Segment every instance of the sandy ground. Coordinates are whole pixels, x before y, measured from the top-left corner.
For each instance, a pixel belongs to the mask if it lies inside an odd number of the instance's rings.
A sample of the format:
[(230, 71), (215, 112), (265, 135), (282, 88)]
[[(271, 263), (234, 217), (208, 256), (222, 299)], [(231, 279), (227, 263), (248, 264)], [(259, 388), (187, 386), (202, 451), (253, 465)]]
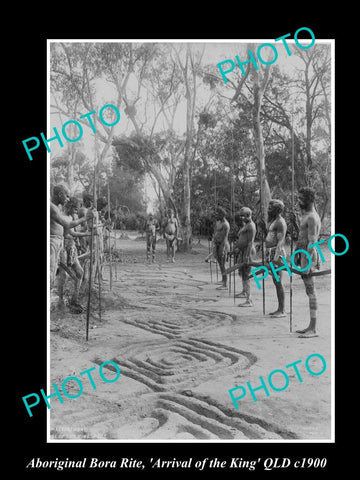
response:
[[(262, 292), (251, 282), (254, 307), (245, 309), (237, 306), (244, 299), (233, 299), (233, 292), (216, 290), (216, 268), (212, 265), (213, 283), (210, 282), (210, 267), (203, 261), (209, 249), (206, 240), (194, 245), (192, 254), (177, 254), (175, 265), (166, 263), (165, 243), (158, 243), (156, 263), (147, 265), (145, 255), (145, 241), (117, 240), (117, 246), (121, 248), (123, 262), (113, 266), (112, 291), (109, 287), (109, 267), (105, 264), (101, 300), (101, 321), (95, 292), (90, 321), (89, 340), (85, 340), (86, 314), (61, 313), (52, 305), (50, 324), (50, 383), (60, 387), (63, 380), (70, 376), (81, 377), (84, 391), (77, 399), (64, 398), (63, 404), (54, 398), (50, 415), (50, 440), (76, 439), (81, 440), (212, 440), (329, 440), (331, 434), (331, 276), (316, 277), (318, 299), (318, 338), (302, 339), (289, 331), (289, 315), (285, 318), (272, 318), (262, 312)], [(301, 277), (293, 278), (293, 330), (307, 326), (309, 317), (308, 303)], [(264, 389), (256, 391), (257, 403), (248, 390), (245, 397), (237, 402), (240, 409), (236, 410), (227, 390), (250, 382), (253, 388), (260, 386), (260, 375), (264, 378), (270, 395), (266, 396)], [(99, 366), (110, 359), (120, 365), (121, 375), (115, 382), (107, 383), (99, 377)], [(268, 384), (268, 376), (275, 368), (287, 371), (290, 385), (282, 391), (274, 391)], [(305, 368), (305, 360), (314, 352), (326, 358), (326, 371), (320, 375), (311, 375)], [(274, 285), (269, 277), (266, 281), (266, 313), (275, 310), (277, 305)], [(73, 379), (65, 383), (68, 394), (75, 395), (80, 389)], [(284, 384), (282, 373), (273, 375), (273, 384), (280, 389)], [(314, 357), (309, 364), (315, 373), (323, 367), (318, 358)], [(96, 390), (91, 385), (86, 375), (78, 375), (91, 367)], [(298, 380), (295, 370), (285, 366), (302, 359), (298, 366), (302, 381)], [(102, 372), (110, 381), (117, 374), (107, 366)], [(289, 278), (286, 274), (285, 282), (287, 311), (289, 311)], [(330, 268), (330, 253), (326, 251), (324, 268)], [(241, 280), (236, 274), (236, 291), (240, 292)]]

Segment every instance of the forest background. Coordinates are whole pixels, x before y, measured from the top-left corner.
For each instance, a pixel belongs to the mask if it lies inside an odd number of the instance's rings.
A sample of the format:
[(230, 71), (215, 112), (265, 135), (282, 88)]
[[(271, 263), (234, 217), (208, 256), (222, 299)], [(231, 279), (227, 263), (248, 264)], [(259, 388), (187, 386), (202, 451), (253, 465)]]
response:
[(322, 233), (330, 233), (331, 196), (332, 86), (332, 43), (318, 40), (310, 49), (300, 49), (289, 41), (291, 56), (279, 50), (279, 59), (275, 65), (260, 65), (258, 70), (249, 62), (244, 76), (239, 70), (227, 75), (229, 82), (224, 83), (216, 64), (237, 54), (243, 60), (248, 58), (247, 50), (255, 51), (262, 41), (251, 43), (218, 42), (208, 43), (152, 43), (90, 42), (56, 42), (49, 43), (51, 127), (61, 125), (69, 119), (78, 119), (83, 114), (109, 104), (116, 105), (121, 113), (121, 121), (111, 128), (97, 121), (95, 135), (84, 119), (84, 138), (51, 153), (50, 184), (66, 183), (72, 194), (81, 198), (82, 191), (96, 192), (98, 198), (110, 199), (110, 211), (118, 229), (141, 230), (148, 212), (152, 211), (161, 222), (169, 206), (173, 208), (181, 226), (182, 250), (190, 250), (194, 237), (211, 234), (214, 210), (217, 205), (224, 206), (231, 224), (235, 225), (237, 210), (244, 205), (253, 209), (255, 221), (261, 217), (266, 221), (269, 198), (283, 199), (286, 218), (292, 209), (292, 160), (294, 164), (295, 191), (306, 185), (312, 186), (317, 192), (317, 208), (322, 221)]

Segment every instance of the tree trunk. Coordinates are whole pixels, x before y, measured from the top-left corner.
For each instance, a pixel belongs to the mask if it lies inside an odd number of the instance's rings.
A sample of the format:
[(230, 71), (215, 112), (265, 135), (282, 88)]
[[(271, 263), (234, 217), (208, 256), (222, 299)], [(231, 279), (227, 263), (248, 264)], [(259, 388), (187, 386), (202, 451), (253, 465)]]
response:
[[(183, 168), (183, 195), (182, 218), (181, 233), (182, 237), (181, 250), (186, 252), (191, 250), (192, 235), (191, 220), (191, 162), (192, 158), (191, 151), (191, 145), (193, 137), (193, 131), (196, 93), (196, 73), (194, 68), (193, 59), (189, 44), (188, 43), (186, 53), (186, 61), (182, 69), (184, 77), (186, 92), (186, 137)], [(192, 88), (190, 85), (190, 80), (192, 80)]]
[(264, 143), (262, 131), (260, 113), (263, 95), (268, 79), (268, 67), (265, 71), (264, 77), (261, 85), (260, 86), (259, 72), (254, 70), (253, 75), (254, 95), (253, 118), (253, 127), (255, 143), (258, 158), (260, 190), (261, 210), (264, 221), (267, 222), (267, 211), (271, 196), (270, 190), (266, 176)]
[(191, 144), (193, 128), (193, 112), (190, 88), (187, 84), (187, 92), (186, 97), (187, 101), (186, 126), (186, 137), (183, 168), (183, 197), (182, 220), (182, 237), (183, 241), (181, 245), (181, 251), (187, 251), (191, 250), (191, 238), (192, 234), (190, 214), (191, 202), (190, 172), (191, 164)]

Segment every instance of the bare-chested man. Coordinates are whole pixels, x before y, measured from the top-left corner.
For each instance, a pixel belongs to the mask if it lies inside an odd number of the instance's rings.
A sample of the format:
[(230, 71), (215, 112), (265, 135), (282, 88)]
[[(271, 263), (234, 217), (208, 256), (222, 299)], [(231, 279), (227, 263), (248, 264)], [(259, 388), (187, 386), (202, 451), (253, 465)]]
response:
[(229, 223), (226, 218), (226, 212), (222, 207), (218, 207), (216, 211), (216, 220), (214, 232), (213, 237), (213, 256), (218, 263), (222, 276), (222, 280), (221, 284), (217, 289), (227, 289), (227, 276), (228, 275), (224, 274), (227, 255), (229, 249), (228, 234), (229, 236), (230, 227)]
[(238, 232), (238, 236), (234, 246), (235, 259), (235, 263), (240, 263), (245, 264), (239, 268), (239, 275), (241, 275), (243, 287), (242, 292), (237, 297), (246, 299), (244, 303), (237, 305), (240, 307), (253, 307), (250, 290), (250, 280), (251, 262), (255, 253), (254, 241), (256, 233), (256, 226), (252, 219), (252, 212), (250, 208), (246, 207), (242, 207), (239, 212), (239, 219), (241, 223), (241, 226)]
[(167, 212), (167, 217), (164, 229), (164, 236), (166, 240), (167, 254), (167, 261), (174, 263), (175, 261), (175, 243), (178, 237), (178, 222), (174, 214), (174, 212), (170, 207)]
[(147, 261), (150, 262), (150, 261), (155, 262), (156, 246), (156, 234), (158, 230), (159, 232), (160, 227), (158, 222), (156, 218), (154, 218), (153, 214), (149, 212), (148, 218), (145, 225), (146, 242), (147, 256)]
[(54, 286), (60, 251), (63, 246), (63, 242), (64, 228), (71, 229), (84, 222), (85, 222), (86, 218), (80, 218), (77, 220), (70, 220), (64, 216), (60, 208), (65, 205), (69, 198), (69, 189), (64, 185), (56, 185), (53, 189), (52, 201), (50, 203), (50, 283), (52, 288)]
[[(72, 228), (64, 227), (64, 245), (60, 253), (60, 262), (64, 265), (74, 274), (75, 282), (73, 294), (69, 302), (69, 305), (73, 313), (80, 313), (83, 311), (83, 307), (79, 302), (79, 293), (83, 277), (84, 271), (78, 259), (78, 252), (75, 241), (81, 237), (85, 237), (91, 235), (90, 231), (82, 232), (76, 231), (76, 227)], [(80, 201), (77, 198), (71, 197), (65, 206), (65, 213), (64, 217), (70, 222), (74, 220), (77, 215)], [(67, 273), (63, 268), (61, 268), (59, 282), (59, 300), (62, 304), (64, 300), (64, 289)]]
[[(86, 209), (85, 217), (87, 220), (87, 230), (91, 231), (93, 222), (94, 220), (94, 227), (93, 231), (94, 235), (93, 242), (93, 267), (92, 278), (94, 279), (94, 283), (97, 283), (102, 274), (103, 258), (104, 254), (103, 247), (103, 233), (102, 226), (99, 220), (99, 212), (94, 208), (93, 201), (93, 196), (85, 191), (83, 193), (83, 205)], [(87, 241), (89, 250), (90, 244), (90, 238)], [(88, 261), (89, 265), (91, 263)]]
[[(286, 223), (282, 215), (285, 206), (281, 200), (272, 199), (269, 203), (268, 210), (268, 219), (269, 227), (266, 236), (265, 244), (266, 248), (266, 261), (270, 262), (283, 264), (281, 257), (286, 257), (285, 244), (285, 239), (287, 228)], [(277, 271), (279, 281), (272, 275), (274, 285), (275, 285), (278, 303), (278, 307), (275, 311), (270, 313), (271, 316), (276, 317), (285, 317), (285, 292), (282, 282), (283, 270)]]
[[(305, 187), (299, 190), (298, 200), (302, 215), (300, 220), (299, 233), (296, 248), (306, 250), (311, 256), (312, 262), (310, 267), (302, 273), (302, 278), (304, 282), (306, 293), (309, 299), (310, 320), (309, 325), (305, 329), (296, 331), (301, 338), (309, 338), (318, 336), (316, 331), (317, 317), (317, 300), (314, 281), (314, 277), (310, 274), (316, 269), (319, 269), (319, 254), (316, 247), (308, 247), (317, 242), (319, 237), (321, 226), (321, 220), (314, 206), (315, 196), (315, 192), (311, 188)], [(304, 268), (309, 264), (309, 260), (306, 254), (299, 252), (295, 257), (294, 261), (300, 268)]]

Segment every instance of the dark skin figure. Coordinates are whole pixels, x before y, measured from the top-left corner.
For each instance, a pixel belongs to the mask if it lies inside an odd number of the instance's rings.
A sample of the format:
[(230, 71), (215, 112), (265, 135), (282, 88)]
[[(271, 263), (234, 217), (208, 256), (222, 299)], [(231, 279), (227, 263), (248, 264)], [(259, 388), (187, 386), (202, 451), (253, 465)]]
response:
[(251, 268), (250, 263), (254, 248), (254, 241), (256, 233), (256, 226), (252, 219), (252, 213), (250, 209), (246, 207), (242, 207), (239, 212), (239, 220), (241, 224), (234, 250), (235, 254), (240, 255), (243, 265), (239, 270), (239, 274), (241, 275), (243, 284), (243, 296), (247, 299), (244, 303), (237, 305), (240, 307), (252, 307), (253, 305), (250, 292), (250, 281), (249, 277)]
[(221, 285), (218, 289), (227, 289), (227, 275), (224, 274), (225, 269), (225, 265), (227, 253), (229, 249), (228, 239), (228, 235), (230, 230), (230, 226), (226, 218), (226, 213), (223, 209), (219, 207), (216, 212), (216, 218), (215, 229), (213, 237), (213, 255), (219, 265), (220, 270), (222, 275), (222, 280)]
[[(314, 205), (314, 192), (306, 188), (299, 191), (298, 201), (302, 214), (299, 227), (299, 233), (296, 248), (308, 251), (312, 258), (312, 267), (316, 263), (317, 256), (316, 247), (308, 247), (318, 241), (321, 227), (321, 221)], [(309, 300), (310, 320), (309, 325), (304, 329), (295, 331), (300, 334), (299, 337), (304, 338), (309, 338), (318, 336), (316, 331), (317, 321), (317, 300), (314, 281), (314, 278), (311, 274), (311, 267), (301, 275), (304, 283), (306, 294)], [(295, 221), (294, 214), (291, 221)]]
[[(275, 264), (279, 262), (281, 264), (281, 256), (286, 256), (284, 247), (287, 228), (286, 223), (282, 215), (284, 207), (282, 201), (271, 200), (268, 209), (268, 216), (269, 226), (266, 237), (265, 243), (267, 250), (275, 248), (275, 253), (271, 261)], [(285, 291), (282, 282), (283, 272), (282, 270), (277, 272), (279, 279), (278, 281), (271, 272), (274, 285), (275, 285), (278, 302), (278, 307), (276, 311), (270, 313), (271, 316), (278, 317), (282, 317), (286, 316), (285, 311)]]

